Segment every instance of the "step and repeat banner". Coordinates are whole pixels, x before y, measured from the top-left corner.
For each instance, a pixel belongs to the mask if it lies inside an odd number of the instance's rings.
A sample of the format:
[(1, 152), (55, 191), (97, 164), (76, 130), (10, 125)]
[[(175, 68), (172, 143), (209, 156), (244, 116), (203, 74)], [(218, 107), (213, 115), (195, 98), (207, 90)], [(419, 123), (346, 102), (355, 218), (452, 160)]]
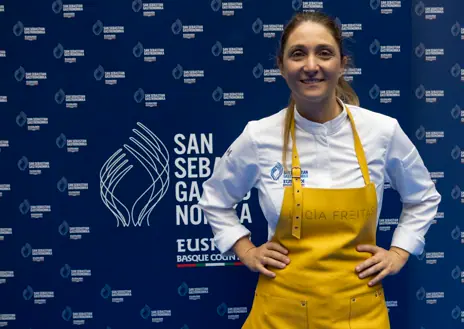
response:
[[(30, 329), (63, 328), (170, 328), (175, 329), (240, 328), (250, 311), (257, 274), (249, 272), (235, 256), (221, 256), (212, 241), (212, 233), (197, 204), (202, 192), (202, 184), (212, 173), (216, 162), (249, 121), (273, 114), (286, 106), (290, 93), (274, 62), (282, 27), (296, 11), (322, 10), (335, 17), (344, 34), (346, 51), (353, 56), (354, 64), (344, 75), (358, 93), (363, 107), (397, 118), (419, 150), (443, 198), (422, 256), (413, 256), (400, 274), (383, 281), (393, 329), (464, 328), (464, 182), (462, 178), (464, 162), (464, 2), (449, 0), (394, 1), (331, 1), (269, 0), (265, 1), (59, 0), (52, 1), (0, 0), (0, 327)], [(240, 221), (252, 230), (255, 244), (264, 243), (268, 230), (253, 189), (236, 208)], [(378, 243), (387, 249), (400, 215), (401, 199), (387, 184), (378, 231)]]

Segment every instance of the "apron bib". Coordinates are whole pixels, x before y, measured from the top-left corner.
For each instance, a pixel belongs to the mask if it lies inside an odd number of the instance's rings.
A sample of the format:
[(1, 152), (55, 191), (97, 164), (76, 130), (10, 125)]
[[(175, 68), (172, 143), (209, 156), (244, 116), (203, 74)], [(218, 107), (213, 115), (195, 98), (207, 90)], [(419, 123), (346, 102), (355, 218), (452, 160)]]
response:
[(295, 141), (295, 122), (291, 125), (292, 141), (292, 186), (285, 187), (282, 208), (275, 234), (272, 240), (284, 246), (289, 251), (290, 263), (285, 269), (272, 269), (276, 274), (276, 278), (272, 279), (260, 274), (251, 311), (242, 329), (390, 329), (388, 313), (381, 283), (369, 288), (368, 283), (372, 278), (359, 279), (354, 269), (357, 265), (370, 257), (371, 253), (358, 253), (355, 248), (360, 244), (376, 245), (377, 199), (375, 186), (370, 180), (365, 154), (349, 109), (345, 107), (352, 127), (356, 154), (365, 183), (364, 187), (343, 189), (302, 188), (300, 163)]

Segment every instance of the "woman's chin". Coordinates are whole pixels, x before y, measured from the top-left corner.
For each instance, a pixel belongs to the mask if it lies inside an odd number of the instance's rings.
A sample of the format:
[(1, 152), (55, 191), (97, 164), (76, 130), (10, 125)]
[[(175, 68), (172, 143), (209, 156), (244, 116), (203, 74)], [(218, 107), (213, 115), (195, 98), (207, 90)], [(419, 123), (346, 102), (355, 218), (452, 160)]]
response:
[(328, 98), (326, 94), (319, 91), (304, 91), (306, 92), (302, 93), (300, 98), (304, 101), (313, 103), (316, 102), (320, 102)]

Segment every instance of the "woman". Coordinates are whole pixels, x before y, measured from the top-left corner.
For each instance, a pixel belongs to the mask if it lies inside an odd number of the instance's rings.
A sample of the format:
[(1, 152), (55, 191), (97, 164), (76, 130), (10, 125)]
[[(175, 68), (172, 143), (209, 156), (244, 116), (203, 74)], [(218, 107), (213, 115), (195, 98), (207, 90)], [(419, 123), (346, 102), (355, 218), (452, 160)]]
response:
[[(298, 13), (287, 25), (283, 32), (277, 60), (279, 68), (291, 91), (291, 101), (288, 107), (274, 115), (248, 124), (243, 132), (224, 155), (211, 178), (205, 182), (200, 205), (212, 228), (218, 249), (223, 253), (234, 252), (249, 269), (260, 273), (252, 308), (243, 328), (388, 329), (390, 325), (381, 280), (400, 271), (411, 254), (417, 255), (423, 251), (425, 235), (435, 215), (441, 199), (415, 147), (402, 130), (395, 119), (359, 107), (358, 97), (342, 76), (349, 59), (342, 52), (341, 33), (332, 19), (321, 13)], [(269, 242), (256, 247), (249, 239), (250, 233), (239, 221), (233, 208), (253, 186), (258, 189), (260, 204), (268, 223)], [(376, 229), (381, 207), (385, 179), (400, 193), (403, 210), (389, 250), (376, 246)]]

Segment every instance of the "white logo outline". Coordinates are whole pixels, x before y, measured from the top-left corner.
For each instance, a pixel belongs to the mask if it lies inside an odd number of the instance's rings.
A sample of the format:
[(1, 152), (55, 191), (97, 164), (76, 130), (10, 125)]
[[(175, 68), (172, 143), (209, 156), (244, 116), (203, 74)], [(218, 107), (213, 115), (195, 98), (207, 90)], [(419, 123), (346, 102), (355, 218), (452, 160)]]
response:
[[(154, 133), (141, 123), (137, 121), (137, 125), (145, 132), (145, 135), (137, 129), (132, 129), (132, 132), (138, 136), (145, 144), (133, 137), (128, 138), (138, 147), (139, 151), (130, 145), (124, 144), (123, 147), (135, 157), (148, 173), (152, 181), (150, 185), (137, 199), (133, 204), (130, 211), (114, 194), (114, 191), (123, 177), (135, 166), (131, 164), (124, 168), (129, 161), (123, 152), (123, 148), (119, 149), (105, 161), (100, 171), (100, 195), (103, 202), (116, 218), (118, 227), (121, 222), (124, 227), (135, 226), (141, 226), (145, 219), (148, 226), (150, 226), (149, 217), (153, 210), (167, 192), (170, 180), (169, 175), (170, 170), (169, 165), (169, 153), (167, 148), (162, 142)], [(136, 218), (134, 211), (136, 206), (139, 202), (148, 193), (150, 193), (149, 199), (145, 205), (140, 211)], [(155, 193), (156, 187), (161, 181), (161, 188)], [(125, 214), (121, 211), (121, 207), (125, 210)]]

